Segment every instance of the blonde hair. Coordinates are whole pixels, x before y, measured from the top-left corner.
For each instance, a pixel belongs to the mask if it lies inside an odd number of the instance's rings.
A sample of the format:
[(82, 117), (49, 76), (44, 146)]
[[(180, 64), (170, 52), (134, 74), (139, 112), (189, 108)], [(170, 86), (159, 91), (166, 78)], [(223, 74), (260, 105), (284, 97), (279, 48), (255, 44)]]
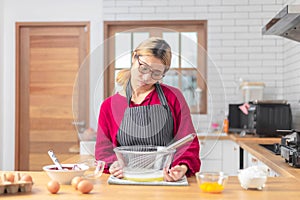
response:
[[(138, 46), (134, 51), (132, 55), (136, 54), (137, 55), (144, 55), (153, 56), (161, 60), (162, 62), (166, 67), (165, 71), (166, 73), (169, 69), (171, 64), (171, 59), (172, 55), (171, 53), (171, 49), (169, 45), (166, 41), (161, 38), (157, 37), (152, 37), (145, 40), (141, 43)], [(124, 70), (119, 71), (117, 75), (116, 80), (117, 84), (122, 85), (120, 86), (126, 87), (128, 81), (130, 77), (130, 69), (122, 69)]]

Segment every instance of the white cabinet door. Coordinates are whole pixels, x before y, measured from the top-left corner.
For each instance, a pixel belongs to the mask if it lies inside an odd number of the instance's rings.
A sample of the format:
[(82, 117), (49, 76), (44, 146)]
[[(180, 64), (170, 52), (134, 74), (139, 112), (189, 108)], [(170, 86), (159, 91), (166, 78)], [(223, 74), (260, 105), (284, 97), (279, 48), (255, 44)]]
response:
[(94, 156), (95, 154), (95, 146), (96, 142), (94, 141), (81, 141), (80, 144), (80, 154), (83, 155), (90, 155)]
[(244, 168), (247, 168), (253, 166), (266, 166), (268, 170), (268, 176), (273, 177), (277, 177), (280, 175), (274, 171), (265, 164), (259, 160), (254, 156), (248, 152), (244, 150)]
[(222, 161), (220, 160), (211, 160), (206, 159), (202, 160), (200, 172), (217, 172), (222, 171)]
[(219, 140), (205, 139), (207, 140), (200, 141), (200, 157), (202, 162), (200, 171), (202, 172), (206, 171), (222, 171), (227, 174), (230, 175), (237, 175), (237, 173), (239, 169), (239, 145), (234, 142), (230, 140)]
[(204, 160), (218, 160), (222, 159), (222, 153), (221, 155), (222, 148), (222, 144), (221, 140), (212, 140), (208, 139), (206, 140), (201, 140), (200, 143), (200, 158)]
[(237, 175), (240, 167), (240, 156), (239, 145), (236, 143), (230, 140), (223, 140), (222, 143), (222, 148), (223, 158), (222, 156), (223, 172), (224, 172), (229, 175)]
[(222, 143), (218, 140), (209, 140), (208, 139), (199, 141), (200, 143), (200, 154), (199, 154), (201, 161), (201, 167), (200, 171), (203, 172), (209, 172), (222, 171), (222, 153), (221, 155), (222, 147)]

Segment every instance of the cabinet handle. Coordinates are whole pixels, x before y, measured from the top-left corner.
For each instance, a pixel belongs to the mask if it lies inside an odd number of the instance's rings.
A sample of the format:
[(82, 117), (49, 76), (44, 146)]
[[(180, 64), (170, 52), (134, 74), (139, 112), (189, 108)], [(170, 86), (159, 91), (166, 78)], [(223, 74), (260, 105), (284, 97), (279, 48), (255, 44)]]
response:
[(252, 158), (251, 160), (252, 162), (256, 162), (259, 161), (255, 158)]
[(78, 121), (74, 121), (73, 120), (72, 125), (77, 126), (85, 126), (85, 121), (80, 121), (76, 122)]

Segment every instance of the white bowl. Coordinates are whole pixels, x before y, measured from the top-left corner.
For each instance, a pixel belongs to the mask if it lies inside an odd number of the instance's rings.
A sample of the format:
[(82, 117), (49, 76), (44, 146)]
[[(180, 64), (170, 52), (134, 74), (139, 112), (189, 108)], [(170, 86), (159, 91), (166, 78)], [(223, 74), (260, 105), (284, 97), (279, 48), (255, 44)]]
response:
[(265, 168), (264, 167), (254, 166), (252, 167), (251, 167), (241, 170), (240, 171), (238, 175), (238, 179), (240, 183), (242, 188), (247, 189), (255, 189), (262, 190), (267, 180), (267, 172)]
[(240, 177), (242, 176), (238, 176), (241, 186), (242, 187), (245, 189), (255, 189), (262, 190), (262, 189), (265, 185), (267, 179), (266, 175), (265, 177), (260, 177), (247, 178), (245, 179)]
[[(89, 167), (87, 165), (81, 164), (62, 164), (63, 170), (58, 170), (56, 166), (57, 165), (48, 165), (43, 167), (43, 169), (52, 180), (56, 180), (57, 181), (61, 184), (65, 185), (66, 184), (70, 184), (72, 179), (77, 176), (83, 176), (83, 175), (87, 169), (88, 171)], [(73, 165), (76, 165), (80, 168), (77, 168), (74, 170), (71, 169), (75, 166)]]

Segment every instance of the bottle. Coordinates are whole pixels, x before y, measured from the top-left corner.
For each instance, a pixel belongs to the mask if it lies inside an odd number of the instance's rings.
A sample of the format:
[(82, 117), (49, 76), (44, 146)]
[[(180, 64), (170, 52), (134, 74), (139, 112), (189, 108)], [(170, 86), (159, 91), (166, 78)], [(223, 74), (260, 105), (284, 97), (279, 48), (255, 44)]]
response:
[(227, 117), (226, 117), (223, 122), (223, 131), (224, 133), (228, 133), (229, 131), (229, 121)]

